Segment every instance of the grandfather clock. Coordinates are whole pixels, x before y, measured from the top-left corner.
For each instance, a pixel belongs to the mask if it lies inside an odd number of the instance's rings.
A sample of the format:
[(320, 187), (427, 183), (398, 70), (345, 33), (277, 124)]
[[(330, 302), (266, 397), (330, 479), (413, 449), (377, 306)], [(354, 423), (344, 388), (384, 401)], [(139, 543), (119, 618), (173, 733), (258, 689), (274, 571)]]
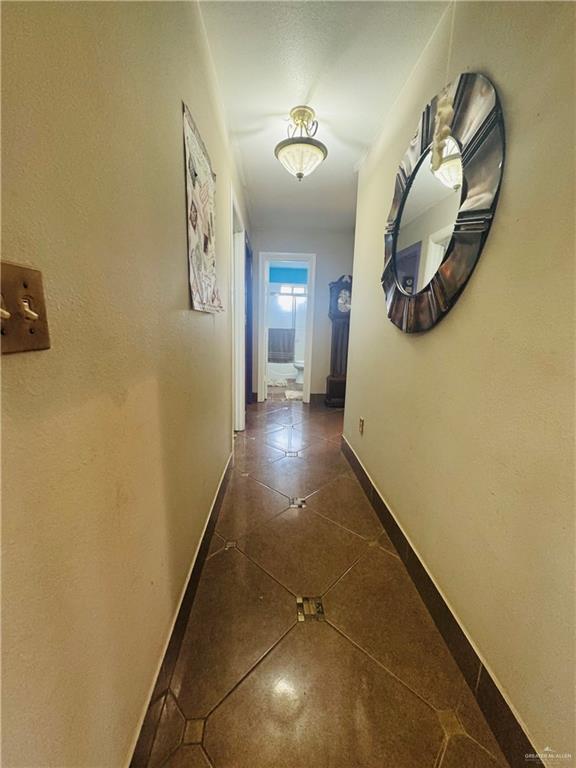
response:
[(329, 316), (332, 321), (332, 333), (330, 374), (327, 379), (325, 404), (330, 407), (343, 407), (345, 401), (347, 360), (351, 303), (352, 275), (342, 275), (337, 281), (330, 283), (330, 299)]

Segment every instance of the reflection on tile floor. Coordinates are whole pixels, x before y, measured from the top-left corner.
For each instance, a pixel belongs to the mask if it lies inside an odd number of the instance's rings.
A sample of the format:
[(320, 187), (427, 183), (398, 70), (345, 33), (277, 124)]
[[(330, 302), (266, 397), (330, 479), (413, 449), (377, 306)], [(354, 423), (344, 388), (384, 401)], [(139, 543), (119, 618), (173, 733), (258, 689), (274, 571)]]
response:
[[(203, 570), (169, 691), (150, 707), (163, 708), (146, 768), (454, 768), (505, 768), (507, 764), (491, 732), (385, 532), (339, 449), (343, 412), (291, 402), (274, 400), (248, 407), (246, 431), (235, 438), (235, 466)], [(297, 596), (321, 597), (324, 612), (320, 619), (297, 622)], [(306, 498), (304, 508), (290, 508), (290, 497)]]

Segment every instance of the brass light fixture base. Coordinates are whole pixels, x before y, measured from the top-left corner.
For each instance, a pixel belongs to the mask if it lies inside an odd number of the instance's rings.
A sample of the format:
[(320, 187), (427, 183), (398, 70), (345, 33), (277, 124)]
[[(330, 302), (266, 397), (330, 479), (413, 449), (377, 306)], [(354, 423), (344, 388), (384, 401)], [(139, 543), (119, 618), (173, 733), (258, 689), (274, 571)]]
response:
[(290, 124), (287, 130), (288, 138), (277, 144), (274, 152), (276, 157), (290, 174), (294, 176), (300, 181), (307, 175), (313, 172), (318, 165), (324, 161), (327, 155), (327, 150), (324, 144), (314, 138), (318, 128), (318, 123), (315, 117), (315, 111), (306, 105), (299, 105), (290, 110)]
[(290, 112), (291, 119), (296, 126), (302, 126), (305, 128), (313, 123), (315, 119), (315, 113), (313, 109), (305, 105), (301, 105), (293, 108)]

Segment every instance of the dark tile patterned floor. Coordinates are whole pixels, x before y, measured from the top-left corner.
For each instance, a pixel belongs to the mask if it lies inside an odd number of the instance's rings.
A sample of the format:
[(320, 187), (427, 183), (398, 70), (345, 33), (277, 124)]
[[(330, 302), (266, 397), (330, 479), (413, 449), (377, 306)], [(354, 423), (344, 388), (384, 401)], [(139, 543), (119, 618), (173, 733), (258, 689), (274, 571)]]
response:
[[(248, 408), (246, 431), (236, 437), (234, 469), (211, 544), (168, 693), (150, 706), (162, 709), (147, 763), (148, 768), (505, 768), (507, 764), (476, 703), (394, 549), (339, 449), (343, 412), (291, 402), (272, 400)], [(296, 596), (321, 597), (324, 611), (322, 618), (298, 621)], [(292, 501), (305, 498), (303, 507)]]

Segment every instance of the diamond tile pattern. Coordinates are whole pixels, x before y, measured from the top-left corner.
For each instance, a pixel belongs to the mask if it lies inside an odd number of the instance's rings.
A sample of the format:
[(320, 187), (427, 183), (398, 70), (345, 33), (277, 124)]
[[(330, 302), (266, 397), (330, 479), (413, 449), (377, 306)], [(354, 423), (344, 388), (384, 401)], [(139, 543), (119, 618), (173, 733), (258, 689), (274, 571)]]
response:
[[(246, 431), (235, 439), (235, 467), (213, 536), (168, 692), (148, 709), (151, 723), (161, 709), (156, 735), (148, 722), (135, 768), (377, 768), (506, 768), (507, 763), (394, 549), (339, 449), (343, 412), (291, 402), (269, 401), (248, 407)], [(321, 596), (325, 620), (297, 622), (297, 596)], [(289, 497), (306, 497), (305, 508), (288, 508)]]
[(387, 533), (385, 532), (381, 533), (377, 540), (377, 544), (382, 548), (388, 552), (396, 555), (397, 553), (395, 548)]
[(169, 693), (166, 697), (153, 744), (149, 761), (149, 768), (159, 768), (170, 754), (177, 748), (182, 738), (185, 726), (185, 722), (182, 714), (173, 696)]
[(303, 410), (302, 406), (298, 407), (285, 407), (275, 412), (272, 418), (273, 421), (283, 426), (293, 426), (302, 423), (304, 418)]
[(301, 496), (306, 497), (345, 471), (344, 467), (331, 465), (320, 461), (307, 460), (300, 457), (285, 457), (253, 472), (253, 477), (262, 483), (288, 496)]
[(432, 705), (439, 709), (456, 708), (465, 684), (461, 674), (400, 560), (375, 546), (335, 587), (326, 594), (324, 602), (328, 619)]
[(243, 476), (234, 471), (220, 513), (216, 528), (217, 533), (226, 540), (234, 540), (245, 534), (260, 523), (264, 522), (288, 507), (288, 499), (280, 493), (257, 482), (249, 476)]
[(268, 524), (260, 527), (238, 543), (238, 547), (294, 594), (321, 595), (356, 561), (367, 545), (364, 539), (305, 509), (290, 508)]
[(462, 724), (462, 729), (473, 739), (487, 750), (497, 760), (499, 764), (504, 766), (507, 764), (494, 735), (490, 729), (471, 692), (467, 686), (462, 691), (461, 697), (457, 709), (457, 714), (458, 718)]
[(308, 439), (315, 439), (322, 438), (329, 439), (337, 437), (342, 434), (342, 416), (339, 414), (312, 414), (309, 418), (296, 425), (295, 429)]
[(309, 768), (314, 765), (336, 768), (398, 766), (405, 768), (432, 768), (444, 737), (436, 713), (324, 622), (305, 622), (297, 625), (282, 642), (209, 718), (206, 727), (205, 747), (216, 766), (234, 766), (238, 768)]
[(457, 735), (450, 738), (444, 755), (440, 763), (439, 768), (500, 768), (507, 764), (498, 761), (481, 747), (465, 735)]
[(162, 696), (150, 703), (143, 723), (137, 744), (130, 764), (130, 768), (144, 768), (147, 766), (159, 719), (163, 709), (166, 696)]
[(182, 710), (187, 719), (203, 718), (234, 686), (287, 630), (296, 620), (294, 600), (288, 592), (236, 549), (222, 550), (206, 561), (174, 674), (171, 686)]
[(202, 747), (194, 745), (192, 746), (181, 746), (170, 758), (163, 768), (212, 768)]
[(285, 455), (284, 451), (268, 445), (255, 437), (246, 437), (236, 436), (234, 443), (234, 468), (240, 473), (244, 473), (251, 472), (259, 466), (284, 457)]
[(183, 741), (186, 744), (191, 744), (202, 743), (204, 728), (205, 721), (196, 719), (187, 721)]
[(356, 479), (349, 473), (336, 478), (307, 499), (307, 508), (318, 513), (365, 538), (373, 538), (383, 535), (382, 527), (373, 509)]
[(267, 445), (271, 446), (284, 452), (297, 452), (310, 446), (313, 442), (313, 438), (307, 439), (303, 438), (301, 432), (297, 431), (295, 427), (291, 426), (284, 426), (281, 429), (270, 434), (266, 437)]
[(214, 533), (211, 540), (207, 555), (207, 557), (210, 557), (217, 552), (224, 548), (226, 542), (222, 537), (217, 534), (219, 533)]

